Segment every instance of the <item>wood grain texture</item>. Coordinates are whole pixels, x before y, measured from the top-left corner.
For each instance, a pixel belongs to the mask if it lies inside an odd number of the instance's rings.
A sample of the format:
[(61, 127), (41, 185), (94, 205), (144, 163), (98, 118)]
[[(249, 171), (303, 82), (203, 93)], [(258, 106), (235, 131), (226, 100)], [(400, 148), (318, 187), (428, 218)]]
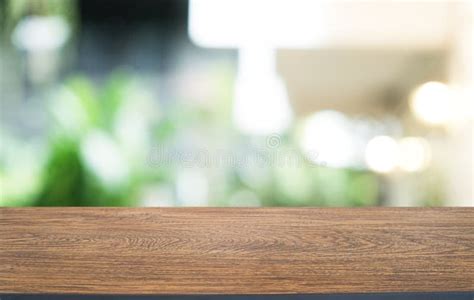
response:
[(362, 209), (324, 208), (221, 208), (0, 208), (0, 293), (157, 294), (264, 294), (287, 293), (332, 293), (474, 291), (474, 208), (366, 208)]

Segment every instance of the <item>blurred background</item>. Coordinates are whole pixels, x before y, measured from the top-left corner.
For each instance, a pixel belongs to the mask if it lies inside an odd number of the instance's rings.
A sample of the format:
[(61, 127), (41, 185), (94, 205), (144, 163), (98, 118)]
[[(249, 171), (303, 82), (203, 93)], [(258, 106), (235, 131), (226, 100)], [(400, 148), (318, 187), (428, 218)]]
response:
[(443, 206), (473, 206), (473, 128), (474, 106), (473, 81), (473, 6), (471, 1), (351, 0), (268, 0), (248, 1), (226, 0), (96, 0), (0, 0), (0, 206)]

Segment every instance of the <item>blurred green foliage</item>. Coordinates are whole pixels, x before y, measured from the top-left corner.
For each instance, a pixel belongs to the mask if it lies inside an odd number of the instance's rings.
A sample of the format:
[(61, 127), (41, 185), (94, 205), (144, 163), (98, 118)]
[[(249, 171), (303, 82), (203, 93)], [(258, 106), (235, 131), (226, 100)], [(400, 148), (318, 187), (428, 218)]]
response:
[[(183, 143), (194, 149), (220, 147), (232, 151), (239, 149), (254, 151), (254, 144), (265, 145), (265, 137), (247, 137), (233, 131), (229, 119), (231, 106), (226, 104), (213, 105), (212, 98), (209, 105), (201, 105), (185, 99), (168, 106), (165, 113), (143, 83), (126, 72), (116, 72), (107, 81), (100, 85), (82, 76), (75, 76), (66, 81), (54, 94), (48, 104), (50, 123), (48, 142), (43, 150), (19, 143), (12, 137), (0, 149), (0, 205), (69, 206), (134, 206), (143, 205), (143, 192), (147, 187), (166, 186), (171, 190), (173, 200), (167, 205), (187, 205), (176, 198), (175, 189), (177, 177), (183, 166), (170, 164), (151, 166), (146, 162), (151, 148), (158, 145), (171, 149)], [(364, 170), (335, 169), (307, 162), (297, 166), (272, 164), (251, 164), (244, 166), (222, 165), (216, 170), (203, 170), (202, 174), (209, 177), (208, 205), (223, 206), (248, 205), (281, 206), (354, 206), (377, 205), (378, 193), (377, 177)], [(291, 131), (284, 136), (278, 149), (269, 149), (258, 153), (265, 161), (269, 160), (274, 151), (287, 150), (296, 151)], [(214, 103), (220, 103), (222, 98), (232, 98), (225, 94), (231, 88), (224, 88), (221, 94), (215, 95)], [(231, 85), (231, 79), (221, 85)]]
[[(51, 127), (45, 158), (38, 176), (38, 183), (30, 192), (17, 195), (11, 194), (21, 185), (17, 183), (26, 180), (25, 176), (20, 176), (13, 181), (7, 169), (14, 169), (17, 165), (7, 165), (6, 149), (2, 149), (3, 174), (0, 178), (2, 188), (1, 192), (2, 204), (13, 205), (65, 206), (132, 206), (137, 204), (135, 193), (137, 186), (132, 179), (139, 173), (138, 166), (133, 163), (132, 153), (127, 153), (127, 149), (121, 145), (120, 135), (117, 128), (121, 121), (127, 113), (120, 109), (129, 106), (144, 105), (155, 106), (151, 99), (133, 97), (139, 87), (134, 80), (124, 73), (117, 73), (108, 80), (103, 89), (97, 90), (90, 80), (80, 76), (69, 79), (49, 104)], [(120, 182), (109, 183), (98, 168), (117, 167), (109, 164), (100, 165), (100, 159), (107, 159), (108, 153), (96, 153), (103, 156), (95, 162), (90, 159), (92, 149), (87, 150), (87, 144), (93, 136), (100, 138), (97, 151), (101, 151), (101, 138), (109, 146), (105, 150), (118, 157), (113, 163), (121, 165), (122, 170), (126, 166), (127, 172), (124, 177), (120, 178)], [(143, 130), (151, 129), (151, 117), (136, 116), (140, 119), (134, 121), (144, 123)], [(13, 155), (9, 158), (18, 162), (20, 158)], [(33, 171), (25, 168), (22, 175), (25, 175)], [(147, 148), (144, 144), (135, 146)], [(18, 198), (30, 198), (26, 201)]]

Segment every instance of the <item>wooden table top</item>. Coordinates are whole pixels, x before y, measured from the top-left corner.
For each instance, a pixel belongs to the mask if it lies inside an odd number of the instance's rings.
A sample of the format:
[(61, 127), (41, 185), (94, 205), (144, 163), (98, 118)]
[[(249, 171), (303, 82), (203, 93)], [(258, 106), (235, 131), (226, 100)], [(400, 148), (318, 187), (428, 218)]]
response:
[(474, 208), (362, 208), (358, 209), (336, 208), (0, 208), (0, 293), (133, 294), (280, 294), (402, 292), (474, 291)]

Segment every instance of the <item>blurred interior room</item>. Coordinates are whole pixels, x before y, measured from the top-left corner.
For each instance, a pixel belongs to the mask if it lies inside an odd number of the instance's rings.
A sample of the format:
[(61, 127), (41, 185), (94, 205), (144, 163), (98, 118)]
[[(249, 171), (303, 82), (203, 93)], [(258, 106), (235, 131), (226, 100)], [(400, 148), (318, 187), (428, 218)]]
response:
[(429, 0), (263, 0), (249, 1), (227, 0), (0, 0), (0, 206), (413, 206), (473, 206), (473, 121), (474, 115), (473, 68), (473, 5), (471, 1)]

